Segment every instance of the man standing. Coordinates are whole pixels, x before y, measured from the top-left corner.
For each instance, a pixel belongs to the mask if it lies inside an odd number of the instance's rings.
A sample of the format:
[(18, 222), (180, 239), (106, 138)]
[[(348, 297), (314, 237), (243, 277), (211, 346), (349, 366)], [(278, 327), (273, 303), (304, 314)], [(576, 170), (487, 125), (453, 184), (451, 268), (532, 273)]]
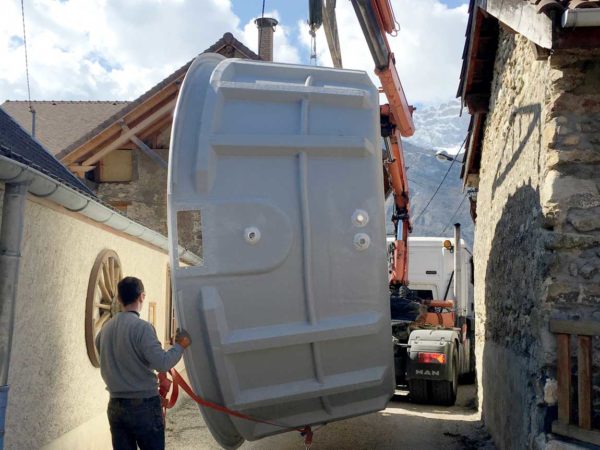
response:
[(145, 299), (144, 287), (140, 279), (133, 277), (127, 277), (118, 282), (118, 294), (124, 310), (108, 321), (99, 333), (95, 342), (100, 358), (101, 373), (110, 394), (108, 409), (108, 416), (112, 437), (113, 448), (117, 450), (136, 450), (138, 445), (141, 450), (165, 449), (164, 423), (155, 370), (164, 372), (174, 367), (181, 358), (184, 349), (192, 343), (188, 332), (178, 330), (173, 347), (167, 351), (163, 350), (152, 325), (138, 316)]

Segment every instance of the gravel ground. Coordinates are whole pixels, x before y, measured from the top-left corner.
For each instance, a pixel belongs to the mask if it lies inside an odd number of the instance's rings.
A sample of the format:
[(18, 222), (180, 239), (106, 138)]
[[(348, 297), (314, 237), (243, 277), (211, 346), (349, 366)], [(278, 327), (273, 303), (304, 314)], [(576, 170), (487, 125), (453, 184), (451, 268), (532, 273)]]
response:
[[(402, 395), (395, 396), (386, 409), (377, 413), (332, 423), (317, 430), (314, 435), (312, 450), (375, 449), (456, 450), (495, 449), (481, 423), (479, 412), (475, 410), (475, 386), (460, 386), (459, 397), (456, 405), (450, 408), (412, 404)], [(208, 430), (196, 405), (184, 394), (175, 410), (170, 412), (167, 419), (166, 436), (167, 449), (172, 450), (197, 449), (220, 449)], [(285, 433), (253, 442), (246, 442), (240, 447), (244, 450), (304, 450), (303, 440), (298, 433)]]

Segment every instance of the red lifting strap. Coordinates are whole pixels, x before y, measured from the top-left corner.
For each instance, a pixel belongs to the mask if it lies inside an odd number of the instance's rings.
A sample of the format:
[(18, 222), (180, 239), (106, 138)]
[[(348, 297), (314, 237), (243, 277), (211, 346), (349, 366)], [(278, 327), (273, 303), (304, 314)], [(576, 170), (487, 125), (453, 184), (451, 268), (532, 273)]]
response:
[[(216, 410), (223, 413), (246, 420), (269, 425), (292, 431), (293, 430), (300, 432), (304, 438), (304, 442), (307, 448), (312, 444), (313, 432), (309, 425), (300, 428), (292, 427), (274, 422), (256, 418), (234, 410), (229, 409), (223, 406), (204, 399), (196, 394), (183, 378), (174, 368), (167, 372), (171, 375), (172, 381), (168, 379), (166, 371), (158, 373), (159, 385), (159, 392), (164, 410), (166, 416), (166, 410), (172, 408), (176, 403), (178, 396), (180, 387), (199, 405)], [(171, 396), (167, 397), (172, 386)]]

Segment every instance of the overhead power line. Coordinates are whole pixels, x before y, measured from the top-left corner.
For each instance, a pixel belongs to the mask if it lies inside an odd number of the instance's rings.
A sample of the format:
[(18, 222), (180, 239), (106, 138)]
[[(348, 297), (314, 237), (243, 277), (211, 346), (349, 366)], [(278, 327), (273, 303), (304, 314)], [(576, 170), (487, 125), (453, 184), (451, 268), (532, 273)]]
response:
[(24, 0), (21, 0), (22, 18), (23, 36), (23, 40), (25, 53), (25, 57), (26, 79), (27, 85), (28, 99), (30, 110), (32, 109), (31, 97), (30, 82), (29, 78), (28, 57), (27, 47), (26, 30), (25, 19), (24, 4)]
[[(456, 157), (452, 159), (452, 160), (447, 170), (439, 184), (431, 197), (425, 206), (421, 211), (415, 218), (412, 222), (416, 224), (417, 221), (423, 214), (428, 208), (431, 203), (439, 191), (444, 182), (453, 166), (454, 162), (456, 162)], [(463, 148), (466, 142), (466, 137), (458, 151), (456, 155), (457, 156)]]
[(443, 236), (443, 234), (451, 225), (454, 218), (460, 209), (465, 200), (468, 196), (469, 195), (465, 194), (462, 199), (458, 206), (448, 221), (448, 222), (444, 228), (441, 233)]
[(32, 121), (31, 126), (31, 134), (34, 138), (36, 134), (36, 112), (33, 107), (31, 99), (31, 93), (29, 73), (28, 56), (27, 47), (26, 30), (25, 19), (24, 4), (24, 0), (21, 0), (22, 23), (23, 29), (23, 44), (24, 46), (25, 60), (26, 78), (29, 110), (31, 114)]

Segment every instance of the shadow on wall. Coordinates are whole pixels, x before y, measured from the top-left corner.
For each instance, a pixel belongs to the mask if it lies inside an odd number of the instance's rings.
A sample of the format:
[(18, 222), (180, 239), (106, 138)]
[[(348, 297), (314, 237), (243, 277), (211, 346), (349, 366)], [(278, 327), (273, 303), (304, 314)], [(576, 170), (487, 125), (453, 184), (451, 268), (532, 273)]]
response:
[[(547, 268), (543, 239), (542, 219), (539, 190), (528, 184), (519, 188), (508, 198), (496, 227), (490, 251), (485, 278), (486, 338), (483, 355), (483, 418), (500, 449), (530, 448), (532, 441), (544, 428), (546, 408), (537, 405), (536, 399), (543, 388), (544, 378), (540, 339), (547, 329), (547, 315), (542, 308), (542, 285)], [(514, 155), (505, 170), (495, 180), (500, 184), (518, 157)], [(533, 131), (535, 125), (528, 128)]]
[[(541, 174), (542, 141), (541, 122), (541, 104), (532, 104), (515, 109), (511, 114), (506, 128), (511, 131), (506, 136), (501, 153), (497, 159), (498, 163), (494, 171), (494, 180), (492, 186), (492, 198), (494, 200), (497, 188), (503, 184), (517, 162), (522, 156), (523, 150), (531, 144), (533, 138), (535, 143), (534, 148), (538, 149), (535, 174)], [(512, 157), (504, 167), (501, 167), (506, 157), (506, 151), (513, 151)], [(524, 127), (526, 129), (525, 134), (521, 134)], [(519, 142), (510, 142), (510, 140), (517, 141)]]

